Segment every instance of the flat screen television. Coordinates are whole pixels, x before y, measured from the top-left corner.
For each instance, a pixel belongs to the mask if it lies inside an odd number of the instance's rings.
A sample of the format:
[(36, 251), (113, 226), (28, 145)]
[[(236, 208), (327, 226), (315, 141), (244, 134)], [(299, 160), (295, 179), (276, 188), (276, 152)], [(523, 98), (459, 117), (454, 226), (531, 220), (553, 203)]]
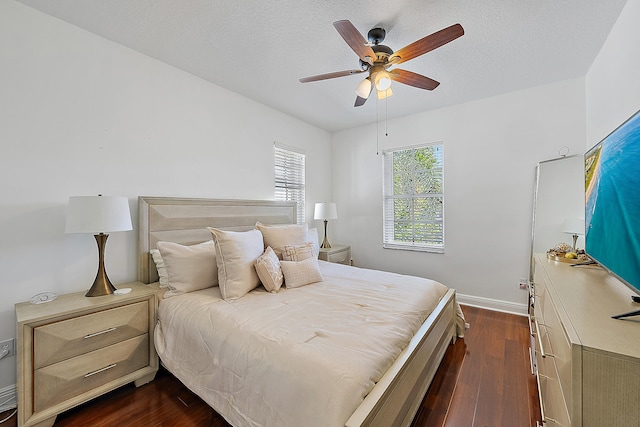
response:
[[(588, 256), (608, 270), (638, 294), (640, 294), (640, 111), (638, 111), (585, 154), (585, 250)], [(640, 315), (640, 311), (624, 314), (628, 315)]]

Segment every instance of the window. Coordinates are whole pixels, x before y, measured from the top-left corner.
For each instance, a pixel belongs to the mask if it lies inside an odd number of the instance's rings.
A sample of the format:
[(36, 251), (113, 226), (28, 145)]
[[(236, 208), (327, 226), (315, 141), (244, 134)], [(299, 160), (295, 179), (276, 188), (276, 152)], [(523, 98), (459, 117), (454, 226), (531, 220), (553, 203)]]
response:
[(305, 154), (300, 152), (276, 143), (274, 144), (275, 150), (275, 200), (284, 201), (295, 201), (297, 204), (297, 223), (301, 224), (305, 222)]
[(444, 253), (444, 216), (443, 201), (444, 194), (443, 153), (443, 143), (434, 143), (383, 152), (383, 247), (387, 248), (415, 250)]

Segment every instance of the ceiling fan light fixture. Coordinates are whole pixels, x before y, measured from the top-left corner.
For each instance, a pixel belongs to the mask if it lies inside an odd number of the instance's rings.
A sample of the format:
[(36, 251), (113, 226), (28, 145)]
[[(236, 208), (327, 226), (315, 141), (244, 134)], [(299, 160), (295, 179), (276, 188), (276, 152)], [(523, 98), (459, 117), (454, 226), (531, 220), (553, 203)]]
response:
[(364, 99), (367, 99), (371, 91), (372, 83), (371, 84), (371, 79), (368, 77), (359, 83), (355, 91), (356, 94), (360, 97)]
[(384, 90), (378, 90), (377, 93), (377, 99), (380, 100), (381, 100), (393, 95), (392, 89), (389, 87), (388, 89)]
[(374, 79), (376, 88), (379, 91), (385, 91), (390, 88), (391, 84), (391, 79), (389, 73), (386, 71), (380, 71), (378, 72), (377, 72)]

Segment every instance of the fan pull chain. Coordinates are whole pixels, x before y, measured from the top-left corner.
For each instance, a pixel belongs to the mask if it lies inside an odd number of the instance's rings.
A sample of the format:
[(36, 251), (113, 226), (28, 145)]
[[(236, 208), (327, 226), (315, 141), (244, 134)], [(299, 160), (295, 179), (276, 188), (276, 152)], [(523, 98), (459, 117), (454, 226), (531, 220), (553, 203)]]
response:
[(379, 104), (379, 100), (377, 98), (376, 100), (376, 155), (379, 155), (379, 107), (378, 109)]
[(388, 98), (389, 97), (385, 98), (385, 136), (388, 137)]

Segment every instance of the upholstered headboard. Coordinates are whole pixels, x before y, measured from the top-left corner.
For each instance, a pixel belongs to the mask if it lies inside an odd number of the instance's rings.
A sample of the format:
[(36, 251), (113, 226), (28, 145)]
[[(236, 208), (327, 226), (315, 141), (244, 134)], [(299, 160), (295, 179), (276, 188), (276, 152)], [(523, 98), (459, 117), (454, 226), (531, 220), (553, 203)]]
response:
[(138, 280), (144, 283), (152, 283), (158, 280), (156, 268), (149, 251), (155, 248), (158, 241), (169, 241), (187, 245), (199, 243), (211, 239), (211, 234), (206, 227), (213, 227), (227, 230), (242, 231), (253, 229), (257, 221), (267, 224), (283, 224), (296, 223), (296, 202), (245, 200), (229, 200), (140, 196), (138, 200), (139, 218), (139, 267)]

